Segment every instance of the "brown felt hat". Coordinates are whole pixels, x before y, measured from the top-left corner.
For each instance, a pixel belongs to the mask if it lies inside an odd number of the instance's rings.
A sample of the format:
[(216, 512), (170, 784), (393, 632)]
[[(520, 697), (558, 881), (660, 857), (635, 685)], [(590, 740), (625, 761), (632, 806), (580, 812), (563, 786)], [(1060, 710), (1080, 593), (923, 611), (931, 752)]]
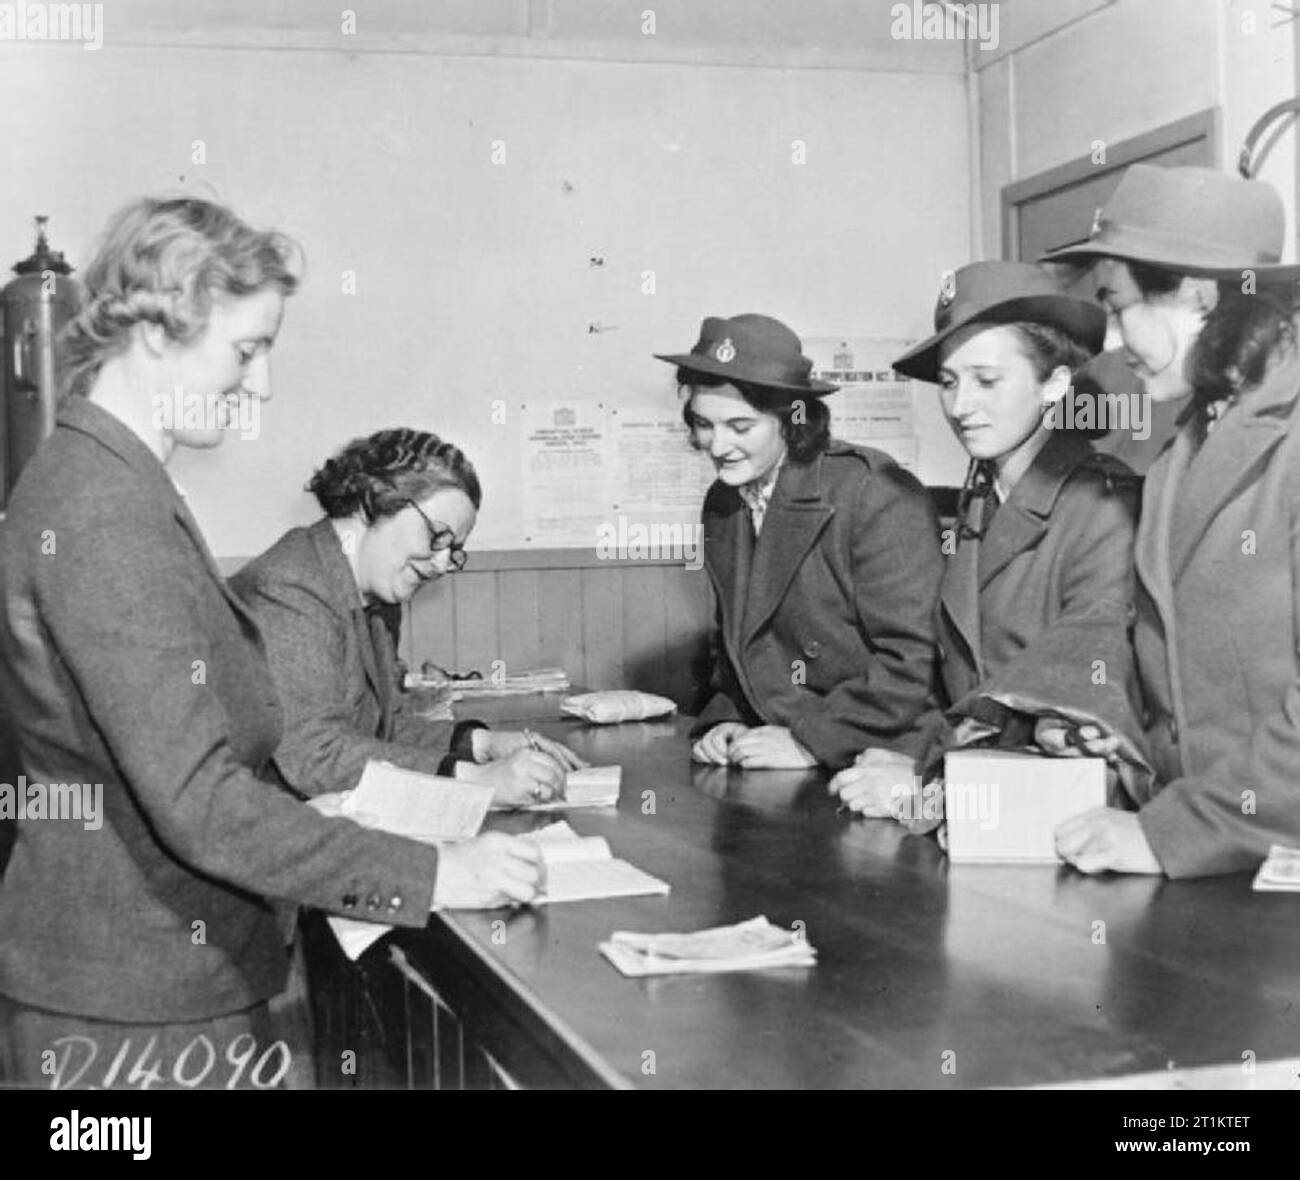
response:
[(1047, 252), (1040, 261), (1091, 262), (1103, 256), (1142, 263), (1198, 277), (1239, 278), (1244, 270), (1253, 270), (1261, 281), (1293, 281), (1300, 277), (1300, 266), (1280, 263), (1285, 237), (1285, 214), (1279, 193), (1265, 181), (1242, 179), (1213, 169), (1189, 166), (1164, 168), (1136, 163), (1127, 169), (1109, 200), (1097, 210), (1087, 239)]
[(699, 340), (688, 354), (653, 354), (659, 359), (691, 371), (784, 392), (823, 396), (836, 391), (838, 386), (811, 378), (812, 361), (803, 355), (800, 338), (781, 321), (759, 314), (747, 313), (728, 318), (708, 317), (702, 323)]
[(944, 275), (934, 314), (935, 333), (892, 363), (897, 372), (937, 384), (940, 344), (959, 329), (973, 323), (1005, 324), (1023, 321), (1046, 324), (1060, 329), (1093, 355), (1102, 351), (1107, 325), (1107, 315), (1097, 303), (1066, 294), (1054, 278), (1038, 266), (1022, 262), (990, 261), (973, 263)]

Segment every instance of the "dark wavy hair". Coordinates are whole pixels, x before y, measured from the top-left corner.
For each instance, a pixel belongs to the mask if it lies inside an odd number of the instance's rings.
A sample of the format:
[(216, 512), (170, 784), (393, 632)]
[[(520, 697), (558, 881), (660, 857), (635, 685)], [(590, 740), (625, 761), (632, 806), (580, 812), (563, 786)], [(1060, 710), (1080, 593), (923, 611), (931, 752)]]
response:
[[(729, 384), (738, 390), (749, 405), (759, 412), (773, 414), (779, 419), (781, 434), (786, 443), (788, 460), (797, 463), (808, 463), (825, 451), (830, 441), (830, 412), (820, 397), (811, 394), (802, 398), (795, 394), (679, 367), (676, 373), (677, 386), (688, 393), (682, 409), (682, 417), (691, 432), (691, 445), (699, 448), (688, 395), (698, 390), (716, 388)], [(795, 415), (799, 407), (803, 408), (803, 415)]]
[(127, 349), (133, 327), (140, 322), (160, 324), (170, 339), (188, 345), (206, 329), (214, 296), (244, 297), (274, 285), (287, 297), (299, 287), (303, 259), (298, 245), (280, 232), (254, 230), (225, 206), (197, 198), (139, 198), (112, 216), (95, 255), (84, 272), (85, 299), (75, 317), (64, 327), (59, 343), (63, 392), (74, 395), (86, 395), (104, 362)]
[(317, 470), (305, 488), (314, 495), (325, 513), (335, 519), (349, 517), (359, 511), (368, 524), (401, 511), (410, 501), (420, 503), (441, 488), (461, 490), (478, 510), (482, 501), (481, 487), (472, 463), (458, 447), (434, 434), (402, 427), (380, 431), (349, 443)]
[[(1236, 279), (1217, 281), (1218, 303), (1207, 315), (1189, 358), (1193, 402), (1201, 408), (1241, 389), (1260, 384), (1276, 355), (1296, 348), (1296, 320), (1300, 313), (1300, 286), (1293, 282), (1269, 283), (1257, 278), (1257, 288), (1249, 294), (1241, 289), (1245, 283)], [(1130, 261), (1127, 266), (1142, 296), (1157, 296), (1175, 291), (1185, 276), (1180, 272)]]

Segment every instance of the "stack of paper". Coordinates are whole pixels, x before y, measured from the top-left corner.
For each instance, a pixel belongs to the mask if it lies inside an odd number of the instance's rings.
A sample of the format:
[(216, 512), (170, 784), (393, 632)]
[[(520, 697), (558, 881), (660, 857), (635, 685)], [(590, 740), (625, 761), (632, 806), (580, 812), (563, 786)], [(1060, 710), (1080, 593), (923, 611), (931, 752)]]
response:
[[(566, 777), (565, 794), (564, 799), (528, 804), (516, 809), (530, 811), (548, 811), (574, 808), (615, 806), (619, 798), (621, 782), (621, 767), (617, 765), (572, 770)], [(503, 804), (495, 804), (492, 810), (506, 810), (511, 808)]]
[(570, 688), (570, 682), (563, 668), (545, 668), (508, 675), (494, 675), (481, 679), (456, 680), (451, 682), (453, 701), (485, 697), (519, 695), (534, 693), (564, 691)]
[(607, 942), (599, 944), (599, 949), (623, 975), (636, 976), (682, 973), (715, 973), (794, 966), (814, 966), (817, 952), (799, 934), (770, 924), (764, 915), (743, 922), (686, 934), (645, 934), (616, 931)]
[[(356, 788), (343, 794), (341, 805), (336, 808), (337, 796), (328, 802), (313, 800), (308, 803), (327, 814), (341, 814), (362, 825), (429, 843), (468, 839), (478, 834), (494, 793), (489, 786), (405, 770), (385, 762), (369, 761)], [(330, 915), (328, 922), (346, 955), (354, 960), (393, 927), (388, 925)]]
[(534, 904), (539, 904), (644, 895), (667, 894), (671, 888), (668, 883), (646, 873), (625, 861), (614, 858), (607, 841), (600, 837), (582, 837), (566, 822), (558, 822), (530, 834), (542, 852), (545, 868), (545, 888)]
[(1300, 892), (1300, 849), (1277, 845), (1272, 845), (1267, 859), (1263, 863), (1257, 873), (1252, 886), (1255, 891), (1293, 891)]

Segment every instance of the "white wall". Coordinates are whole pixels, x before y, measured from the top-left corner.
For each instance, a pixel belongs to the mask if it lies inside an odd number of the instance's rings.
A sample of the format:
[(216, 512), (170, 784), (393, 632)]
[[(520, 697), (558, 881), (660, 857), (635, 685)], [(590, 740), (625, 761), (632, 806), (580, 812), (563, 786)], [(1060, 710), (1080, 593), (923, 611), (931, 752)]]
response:
[[(1237, 153), (1250, 126), (1272, 104), (1295, 93), (1295, 23), (1283, 21), (1267, 0), (1055, 0), (1030, 4), (1017, 0), (1004, 6), (1000, 51), (975, 55), (981, 116), (981, 220), (985, 256), (996, 257), (1001, 253), (1000, 192), (1004, 185), (1092, 153), (1094, 142), (1116, 143), (1210, 107), (1222, 109), (1221, 167), (1235, 171)], [(1259, 175), (1280, 190), (1294, 238), (1296, 200), (1294, 131), (1286, 133)]]
[[(98, 53), (60, 45), (0, 47), (0, 138), (16, 167), (0, 190), (0, 261), (26, 255), (32, 213), (51, 214), (53, 243), (83, 264), (108, 212), (133, 195), (179, 188), (215, 194), (251, 221), (288, 230), (305, 245), (310, 270), (304, 291), (292, 301), (274, 360), (276, 394), (256, 442), (229, 440), (218, 453), (183, 453), (173, 462), (218, 555), (252, 554), (314, 514), (301, 485), (326, 453), (350, 438), (394, 423), (434, 428), (463, 445), (480, 468), (488, 494), (475, 545), (510, 548), (521, 541), (513, 427), (489, 421), (492, 399), (580, 393), (673, 395), (670, 371), (649, 353), (690, 346), (703, 315), (758, 310), (783, 318), (804, 335), (924, 333), (940, 271), (968, 258), (968, 148), (964, 81), (961, 74), (562, 60), (409, 53), (116, 46), (110, 38)], [(922, 450), (922, 477), (936, 482), (958, 480), (948, 438)], [(641, 272), (656, 271), (657, 294), (641, 294)], [(357, 294), (341, 294), (343, 271), (356, 271)], [(807, 164), (791, 164), (794, 140), (807, 143)], [(492, 141), (505, 141), (506, 164), (491, 163)], [(203, 140), (207, 163), (190, 162), (195, 140)], [(590, 335), (593, 320), (617, 329)]]

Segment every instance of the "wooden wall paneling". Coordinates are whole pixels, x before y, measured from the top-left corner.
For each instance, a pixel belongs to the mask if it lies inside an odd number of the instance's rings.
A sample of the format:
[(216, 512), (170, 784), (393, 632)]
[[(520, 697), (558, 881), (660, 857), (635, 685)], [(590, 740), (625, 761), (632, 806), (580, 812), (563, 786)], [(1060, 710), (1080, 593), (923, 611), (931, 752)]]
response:
[(669, 567), (664, 570), (665, 652), (665, 695), (676, 701), (683, 712), (695, 709), (707, 672), (707, 649), (713, 609), (708, 577), (703, 569), (693, 570), (683, 567)]
[(582, 684), (592, 690), (624, 688), (624, 608), (622, 588), (623, 572), (620, 567), (606, 565), (601, 567), (585, 568), (581, 571), (582, 593), (581, 603), (583, 667)]
[(456, 643), (455, 580), (462, 575), (453, 575), (428, 585), (411, 601), (403, 621), (401, 654), (411, 671), (418, 671), (423, 660), (431, 660), (442, 668), (452, 669), (456, 656)]
[(666, 688), (664, 580), (666, 567), (654, 565), (630, 565), (623, 568), (624, 658), (625, 687), (663, 694)]
[(585, 673), (583, 629), (583, 606), (582, 571), (577, 569), (546, 570), (539, 580), (540, 666), (563, 667), (573, 685), (583, 685)]
[(492, 674), (492, 661), (502, 658), (498, 624), (498, 574), (492, 571), (466, 572), (454, 576), (450, 581), (455, 594), (455, 671), (463, 673), (477, 668), (485, 678)]
[(504, 570), (497, 575), (499, 656), (505, 663), (505, 674), (510, 675), (539, 667), (541, 646), (539, 580), (549, 576), (549, 570)]

